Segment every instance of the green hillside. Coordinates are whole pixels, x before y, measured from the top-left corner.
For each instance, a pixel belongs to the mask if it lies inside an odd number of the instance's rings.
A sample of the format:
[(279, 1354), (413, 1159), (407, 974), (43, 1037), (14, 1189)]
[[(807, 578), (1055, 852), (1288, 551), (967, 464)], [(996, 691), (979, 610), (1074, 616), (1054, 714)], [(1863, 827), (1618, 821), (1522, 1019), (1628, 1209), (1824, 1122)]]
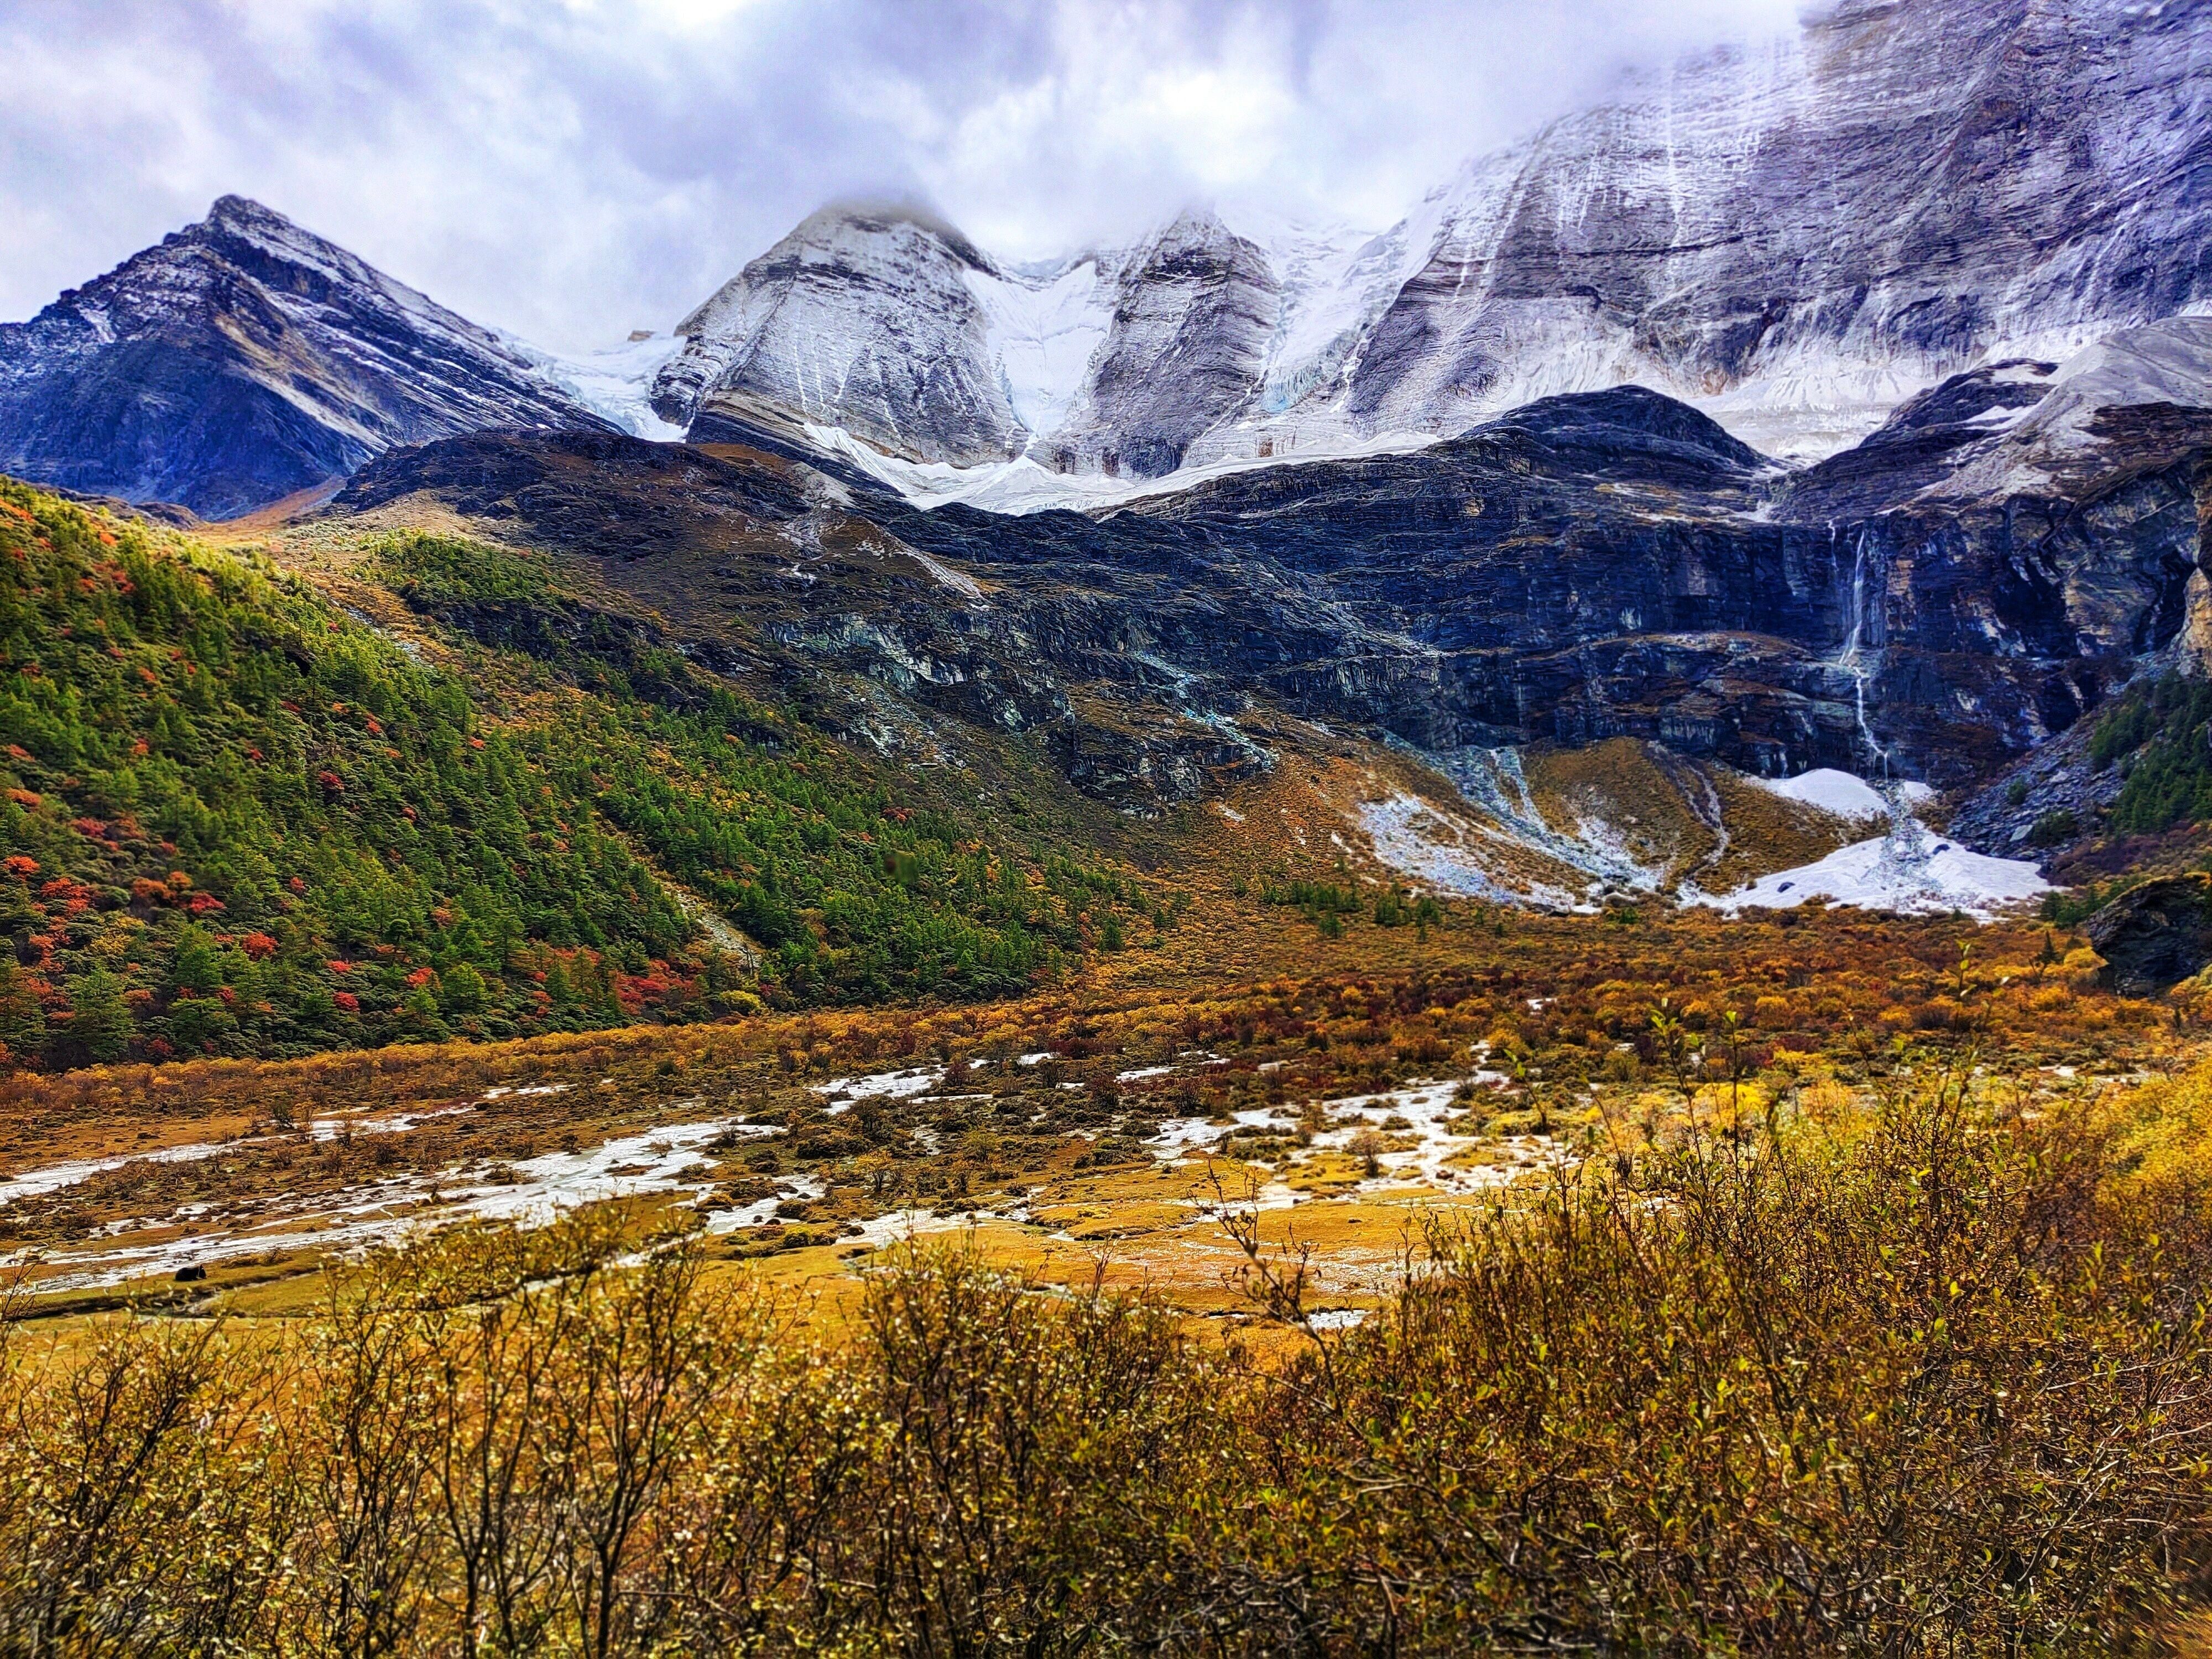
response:
[[(1003, 994), (1044, 978), (1090, 941), (1119, 938), (1115, 908), (1145, 904), (1123, 880), (1079, 855), (998, 844), (987, 828), (899, 797), (864, 762), (787, 716), (746, 702), (673, 656), (586, 665), (520, 718), (492, 719), (462, 677), (417, 660), (295, 574), (0, 482), (0, 649), (9, 672), (0, 696), (0, 927), (16, 947), (0, 953), (0, 1036), (12, 1064), (54, 1066), (190, 1053), (274, 1057), (333, 1048), (720, 1016), (758, 1005)], [(441, 592), (560, 609), (568, 600), (532, 561), (477, 544), (405, 537), (386, 545), (377, 570), (419, 604)], [(717, 949), (666, 883), (682, 881), (748, 937)], [(515, 658), (516, 678), (544, 678), (544, 664)]]

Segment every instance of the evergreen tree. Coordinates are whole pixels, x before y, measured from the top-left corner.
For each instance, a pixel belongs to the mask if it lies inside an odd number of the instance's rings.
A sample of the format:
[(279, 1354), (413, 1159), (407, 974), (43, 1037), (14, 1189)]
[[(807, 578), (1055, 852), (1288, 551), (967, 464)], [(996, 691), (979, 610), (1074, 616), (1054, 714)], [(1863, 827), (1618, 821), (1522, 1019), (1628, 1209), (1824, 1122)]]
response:
[(113, 973), (103, 969), (68, 981), (67, 988), (73, 1015), (70, 1026), (70, 1039), (92, 1062), (104, 1064), (121, 1060), (128, 1054), (132, 1029), (131, 1015), (124, 997), (125, 983)]
[(0, 1043), (15, 1063), (24, 1064), (35, 1060), (44, 1048), (47, 1024), (38, 998), (30, 988), (15, 959), (11, 947), (0, 941)]

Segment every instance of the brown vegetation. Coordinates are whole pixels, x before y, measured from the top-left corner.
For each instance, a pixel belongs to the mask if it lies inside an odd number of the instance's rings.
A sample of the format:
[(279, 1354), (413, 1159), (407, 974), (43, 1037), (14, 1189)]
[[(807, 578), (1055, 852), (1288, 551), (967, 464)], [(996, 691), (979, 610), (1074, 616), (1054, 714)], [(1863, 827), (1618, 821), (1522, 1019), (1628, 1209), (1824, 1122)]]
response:
[(639, 1240), (589, 1216), (537, 1234), (459, 1232), (336, 1274), (313, 1316), (253, 1327), (126, 1318), (12, 1345), (0, 1411), (0, 1645), (14, 1651), (1072, 1651), (1097, 1646), (1231, 1652), (1577, 1650), (1947, 1653), (2111, 1650), (2186, 1599), (2205, 1522), (2212, 1409), (2201, 1288), (2212, 1258), (2190, 1153), (2212, 1079), (2201, 1073), (2114, 1114), (2081, 1108), (2025, 1118), (1956, 1069), (1897, 1089), (1872, 1113), (1820, 1107), (1627, 1160), (1432, 1232), (1397, 1297), (1357, 1330), (1316, 1329), (1298, 1265), (1242, 1228), (1251, 1304), (1294, 1343), (1194, 1345), (1154, 1297), (1091, 1289), (1056, 1294), (959, 1253), (908, 1254), (873, 1276), (848, 1334), (829, 1343), (750, 1279), (709, 1275), (685, 1239)]

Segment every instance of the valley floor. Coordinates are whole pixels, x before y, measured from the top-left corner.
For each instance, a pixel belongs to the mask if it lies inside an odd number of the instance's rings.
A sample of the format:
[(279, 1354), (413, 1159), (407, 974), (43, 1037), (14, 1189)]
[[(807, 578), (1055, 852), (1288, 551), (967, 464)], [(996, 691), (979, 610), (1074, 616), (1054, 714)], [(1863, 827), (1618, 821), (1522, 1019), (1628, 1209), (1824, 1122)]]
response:
[[(1238, 1248), (1224, 1224), (1249, 1212), (1269, 1243), (1310, 1249), (1331, 1314), (1350, 1322), (1390, 1289), (1426, 1217), (1540, 1187), (1588, 1159), (1634, 1156), (1814, 1102), (1874, 1101), (1913, 1066), (1969, 1064), (2006, 1077), (2024, 1109), (2138, 1081), (2194, 1054), (2196, 1006), (2113, 996), (2041, 928), (1820, 909), (1606, 920), (1459, 908), (1431, 927), (1358, 925), (1331, 939), (1296, 910), (1251, 902), (1198, 908), (1161, 948), (1109, 957), (1054, 993), (993, 1006), (769, 1015), (720, 1025), (617, 1030), (491, 1045), (422, 1045), (284, 1062), (201, 1061), (11, 1077), (0, 1089), (0, 1251), (35, 1310), (64, 1315), (146, 1303), (192, 1313), (280, 1313), (315, 1295), (322, 1265), (460, 1224), (540, 1227), (577, 1206), (606, 1206), (647, 1226), (703, 1229), (714, 1258), (821, 1290), (833, 1309), (884, 1247), (943, 1234), (1055, 1279), (1151, 1284), (1193, 1316), (1244, 1318)], [(1236, 978), (1208, 976), (1206, 962), (1249, 964)]]
[[(443, 1651), (481, 1628), (505, 1646), (599, 1651), (927, 1650), (951, 1629), (1054, 1650), (1072, 1632), (1182, 1652), (1357, 1651), (1381, 1627), (1401, 1652), (1478, 1651), (1533, 1632), (1668, 1650), (2002, 1652), (2016, 1630), (2046, 1651), (2191, 1651), (2208, 1523), (2202, 1173), (2212, 1140), (2212, 1006), (2194, 987), (2153, 1001), (2099, 988), (2094, 956), (2035, 926), (1821, 909), (1543, 917), (1462, 907), (1419, 926), (1338, 927), (1260, 902), (1194, 908), (1175, 946), (1111, 957), (1053, 993), (992, 1005), (821, 1012), (258, 1062), (201, 1061), (11, 1077), (0, 1091), (0, 1632), (129, 1628), (186, 1647), (213, 1629), (241, 1650), (345, 1651), (377, 1621), (383, 1651)], [(1988, 1565), (2033, 1548), (2043, 1563), (2025, 1585)], [(1516, 1572), (1497, 1577), (1486, 1540), (1518, 1540)], [(1845, 1599), (1820, 1588), (1838, 1574), (1892, 1588)], [(483, 1549), (510, 1586), (480, 1604)], [(1813, 1565), (1810, 1589), (1771, 1571), (1781, 1558)]]

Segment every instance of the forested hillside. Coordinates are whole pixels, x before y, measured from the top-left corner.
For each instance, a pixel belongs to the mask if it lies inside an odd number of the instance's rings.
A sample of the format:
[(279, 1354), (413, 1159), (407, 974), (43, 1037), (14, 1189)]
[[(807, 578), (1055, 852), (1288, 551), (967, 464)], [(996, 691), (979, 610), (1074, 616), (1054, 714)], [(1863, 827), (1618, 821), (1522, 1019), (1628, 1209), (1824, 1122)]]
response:
[[(0, 744), (5, 744), (0, 895), (0, 1042), (18, 1066), (208, 1053), (268, 1057), (343, 1047), (717, 1016), (759, 1004), (1000, 994), (1027, 987), (1088, 945), (1121, 942), (1116, 906), (1151, 908), (1127, 883), (1094, 862), (1049, 848), (1004, 848), (951, 812), (902, 805), (866, 765), (780, 712), (749, 704), (675, 657), (589, 673), (520, 719), (487, 716), (466, 681), (357, 620), (309, 582), (265, 562), (96, 514), (11, 482), (0, 483)], [(436, 584), (558, 609), (564, 600), (533, 562), (485, 546), (397, 538), (374, 565), (419, 603)], [(703, 929), (669, 882), (685, 883), (748, 937)]]

